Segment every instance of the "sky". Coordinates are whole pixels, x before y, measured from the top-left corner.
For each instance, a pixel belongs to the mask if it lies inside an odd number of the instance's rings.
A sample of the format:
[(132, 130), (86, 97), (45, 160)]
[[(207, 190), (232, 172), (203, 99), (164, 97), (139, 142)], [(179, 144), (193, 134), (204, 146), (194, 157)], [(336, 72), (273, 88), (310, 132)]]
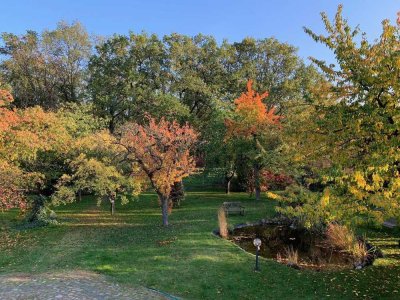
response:
[(352, 26), (360, 25), (361, 30), (367, 33), (368, 38), (372, 40), (378, 37), (381, 31), (381, 20), (388, 19), (395, 23), (397, 11), (400, 11), (400, 0), (255, 0), (249, 1), (241, 0), (82, 0), (1, 0), (0, 32), (11, 32), (17, 34), (23, 34), (28, 29), (38, 31), (55, 28), (58, 21), (62, 20), (67, 22), (80, 21), (86, 28), (90, 34), (96, 35), (109, 36), (115, 33), (122, 34), (127, 34), (131, 31), (138, 32), (144, 31), (162, 36), (173, 32), (190, 35), (200, 33), (213, 36), (219, 41), (226, 39), (231, 42), (239, 41), (245, 37), (265, 38), (274, 37), (282, 42), (286, 42), (298, 48), (299, 54), (307, 63), (309, 56), (334, 62), (334, 55), (322, 45), (314, 42), (303, 30), (303, 26), (308, 27), (318, 34), (325, 32), (320, 16), (320, 12), (326, 12), (331, 20), (334, 16), (339, 3), (344, 5), (343, 14)]

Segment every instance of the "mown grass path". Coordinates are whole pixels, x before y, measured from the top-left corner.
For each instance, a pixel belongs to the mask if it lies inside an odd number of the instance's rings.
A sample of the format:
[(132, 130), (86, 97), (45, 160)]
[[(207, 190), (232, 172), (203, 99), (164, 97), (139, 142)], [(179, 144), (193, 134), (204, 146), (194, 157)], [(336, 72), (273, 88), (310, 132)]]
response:
[(230, 224), (249, 222), (273, 215), (273, 203), (266, 199), (256, 202), (244, 194), (227, 195), (217, 192), (189, 192), (186, 200), (181, 208), (174, 211), (170, 217), (171, 226), (165, 229), (161, 225), (161, 214), (154, 194), (143, 194), (140, 199), (123, 206), (117, 206), (117, 215), (111, 218), (107, 206), (97, 207), (94, 199), (88, 198), (81, 202), (57, 208), (58, 217), (62, 220), (60, 225), (22, 231), (15, 229), (16, 212), (0, 213), (0, 226), (2, 230), (0, 236), (0, 274), (10, 274), (20, 272), (32, 274), (44, 274), (48, 272), (67, 272), (82, 270), (103, 274), (115, 282), (127, 287), (144, 286), (164, 291), (188, 299), (312, 299), (331, 298), (352, 299), (356, 298), (375, 299), (396, 299), (400, 297), (400, 250), (398, 246), (399, 232), (391, 230), (366, 230), (368, 238), (383, 250), (386, 258), (377, 260), (374, 266), (358, 271), (322, 272), (295, 270), (279, 264), (271, 260), (262, 260), (260, 273), (253, 272), (254, 256), (243, 251), (231, 243), (212, 236), (211, 231), (217, 227), (217, 208), (225, 201), (241, 201), (246, 207), (246, 215), (229, 217)]

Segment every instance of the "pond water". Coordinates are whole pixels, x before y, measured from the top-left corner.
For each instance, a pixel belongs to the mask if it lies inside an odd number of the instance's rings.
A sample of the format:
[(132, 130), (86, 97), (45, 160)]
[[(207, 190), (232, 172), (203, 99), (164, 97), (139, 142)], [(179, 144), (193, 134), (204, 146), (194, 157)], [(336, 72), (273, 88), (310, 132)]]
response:
[(288, 259), (288, 251), (292, 250), (297, 251), (298, 257), (298, 261), (296, 265), (301, 268), (305, 268), (317, 270), (342, 269), (349, 269), (354, 267), (352, 257), (348, 254), (329, 247), (325, 241), (323, 236), (317, 236), (304, 229), (299, 229), (286, 225), (278, 225), (265, 224), (259, 225), (245, 226), (234, 229), (230, 239), (235, 243), (248, 252), (255, 253), (255, 248), (253, 244), (253, 239), (257, 237), (261, 239), (262, 243), (260, 251), (260, 255), (267, 258), (271, 258), (286, 264), (291, 262)]

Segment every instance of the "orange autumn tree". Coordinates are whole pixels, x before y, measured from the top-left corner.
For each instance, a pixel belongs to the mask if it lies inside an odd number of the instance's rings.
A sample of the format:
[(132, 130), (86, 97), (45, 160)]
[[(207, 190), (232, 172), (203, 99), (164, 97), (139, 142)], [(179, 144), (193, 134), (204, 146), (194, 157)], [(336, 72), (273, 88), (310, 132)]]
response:
[[(11, 108), (13, 98), (10, 92), (6, 90), (0, 90), (0, 210), (5, 210), (13, 208), (19, 208), (23, 210), (29, 207), (32, 211), (40, 197), (36, 197), (36, 194), (40, 194), (40, 189), (43, 188), (46, 177), (43, 171), (46, 165), (39, 158), (44, 151), (50, 150), (53, 151), (56, 145), (60, 145), (64, 142), (70, 144), (63, 134), (64, 130), (62, 124), (57, 125), (60, 121), (54, 113), (48, 113), (37, 107), (25, 109), (15, 109)], [(28, 194), (31, 196), (28, 204)], [(54, 173), (52, 169), (49, 173)]]
[[(6, 210), (12, 208), (28, 209), (26, 216), (27, 221), (36, 224), (45, 224), (50, 220), (46, 217), (50, 211), (51, 196), (55, 189), (55, 184), (64, 173), (70, 173), (69, 162), (86, 149), (77, 144), (78, 138), (88, 135), (92, 132), (92, 127), (85, 123), (85, 118), (74, 119), (69, 117), (65, 108), (57, 112), (45, 111), (37, 106), (24, 109), (12, 108), (11, 104), (13, 99), (8, 91), (0, 90), (0, 210)], [(96, 120), (90, 117), (90, 124), (96, 124)]]
[(22, 176), (22, 171), (17, 167), (9, 164), (3, 160), (0, 159), (0, 211), (7, 210), (13, 208), (18, 208), (22, 210), (26, 210), (26, 199), (24, 195), (23, 185), (21, 180)]
[(253, 80), (248, 80), (247, 85), (247, 91), (234, 101), (235, 107), (235, 115), (233, 119), (226, 119), (227, 133), (227, 137), (250, 137), (258, 134), (268, 126), (272, 124), (275, 125), (280, 125), (280, 120), (282, 117), (275, 114), (275, 106), (268, 110), (262, 99), (268, 98), (268, 92), (261, 93), (261, 95), (252, 89)]
[(10, 104), (14, 101), (14, 100), (10, 92), (6, 90), (0, 89), (0, 140), (2, 137), (3, 133), (16, 124), (17, 124), (20, 118), (14, 110), (9, 109)]
[[(25, 209), (26, 205), (25, 197), (24, 197), (19, 180), (17, 179), (21, 177), (22, 171), (16, 166), (11, 165), (4, 159), (3, 155), (0, 155), (0, 211), (15, 208)], [(10, 92), (6, 90), (0, 90), (0, 153), (2, 147), (5, 134), (7, 134), (10, 128), (18, 123), (19, 117), (15, 111), (8, 109), (8, 106), (13, 102), (13, 98)]]
[(235, 109), (232, 118), (225, 120), (226, 130), (226, 135), (225, 139), (233, 139), (240, 140), (243, 150), (248, 158), (252, 161), (254, 176), (254, 184), (256, 199), (260, 199), (261, 185), (260, 172), (264, 164), (263, 157), (267, 148), (273, 148), (276, 143), (276, 135), (272, 134), (276, 128), (280, 128), (282, 116), (277, 115), (274, 107), (268, 109), (266, 105), (263, 101), (268, 95), (268, 91), (260, 94), (252, 89), (253, 80), (248, 80), (247, 85), (247, 91), (234, 101)]
[(191, 153), (197, 141), (198, 135), (188, 124), (182, 126), (175, 121), (170, 122), (162, 118), (158, 123), (154, 118), (148, 117), (148, 123), (144, 125), (133, 123), (128, 123), (123, 127), (121, 137), (119, 143), (124, 147), (126, 152), (124, 154), (127, 160), (139, 166), (147, 176), (151, 184), (158, 196), (162, 206), (162, 221), (164, 226), (168, 226), (168, 210), (172, 185), (195, 172), (195, 161)]

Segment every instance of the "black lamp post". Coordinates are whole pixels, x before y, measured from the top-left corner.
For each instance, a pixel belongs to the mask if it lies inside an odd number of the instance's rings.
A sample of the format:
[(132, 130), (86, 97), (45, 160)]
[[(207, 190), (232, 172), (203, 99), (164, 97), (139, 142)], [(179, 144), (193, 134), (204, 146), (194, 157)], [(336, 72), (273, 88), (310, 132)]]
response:
[(260, 271), (259, 264), (259, 252), (261, 244), (262, 243), (260, 239), (259, 238), (255, 238), (253, 241), (253, 244), (256, 248), (256, 256), (255, 271)]

